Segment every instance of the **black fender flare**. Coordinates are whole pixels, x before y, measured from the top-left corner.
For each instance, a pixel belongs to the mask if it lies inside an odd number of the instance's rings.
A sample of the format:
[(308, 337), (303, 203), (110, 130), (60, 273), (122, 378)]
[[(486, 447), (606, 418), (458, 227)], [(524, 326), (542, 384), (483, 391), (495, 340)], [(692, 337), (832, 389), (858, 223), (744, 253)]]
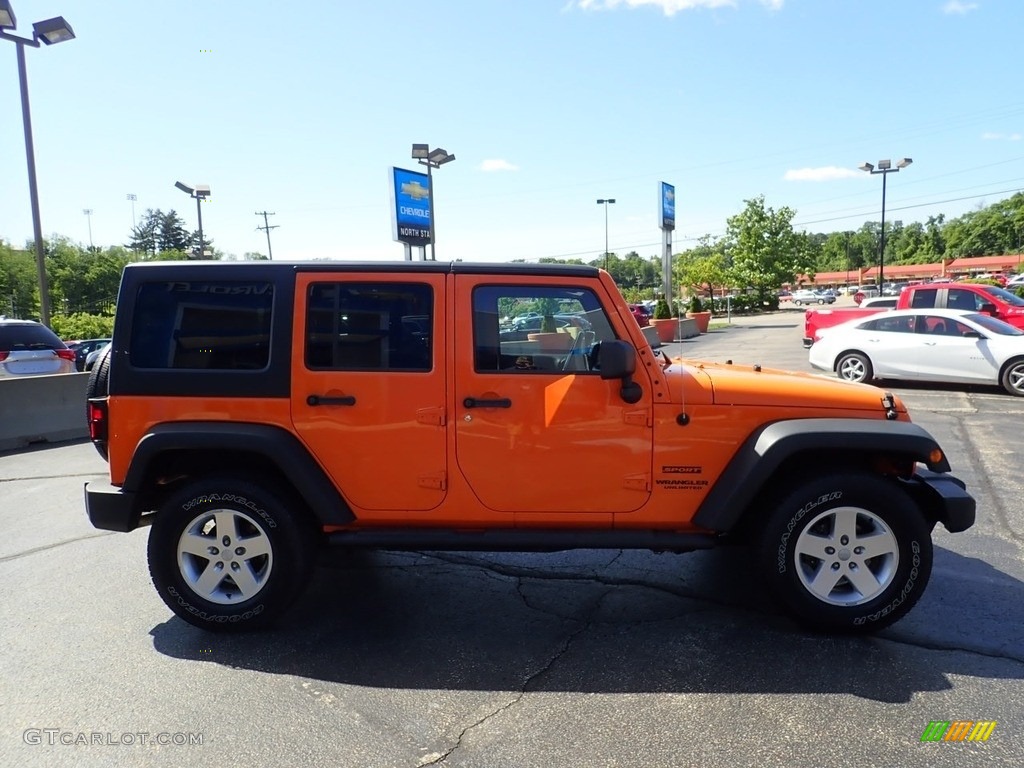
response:
[[(693, 519), (694, 523), (703, 528), (723, 532), (732, 530), (747, 507), (771, 480), (773, 475), (785, 461), (800, 453), (812, 454), (832, 450), (855, 454), (884, 453), (888, 455), (901, 455), (926, 464), (930, 470), (941, 473), (950, 472), (950, 467), (936, 440), (923, 428), (911, 422), (861, 419), (818, 418), (778, 421), (764, 426), (752, 433), (735, 454), (701, 504)], [(940, 451), (941, 457), (937, 462), (932, 460), (933, 451)]]
[(354, 521), (355, 515), (330, 478), (295, 435), (280, 427), (266, 424), (231, 422), (178, 422), (153, 425), (137, 444), (122, 487), (124, 493), (139, 494), (147, 490), (143, 485), (152, 464), (171, 451), (203, 450), (232, 451), (259, 455), (278, 467), (299, 496), (305, 501), (318, 521), (325, 525), (344, 525)]

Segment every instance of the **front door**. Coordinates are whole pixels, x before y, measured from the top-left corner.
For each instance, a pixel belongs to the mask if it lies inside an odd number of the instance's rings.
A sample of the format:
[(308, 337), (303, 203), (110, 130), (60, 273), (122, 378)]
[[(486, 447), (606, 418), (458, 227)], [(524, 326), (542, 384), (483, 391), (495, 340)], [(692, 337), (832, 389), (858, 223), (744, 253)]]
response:
[(620, 396), (621, 380), (601, 380), (595, 345), (624, 335), (620, 319), (603, 309), (596, 290), (580, 285), (532, 285), (530, 279), (461, 274), (455, 277), (455, 307), (473, 309), (472, 322), (455, 324), (455, 409), (453, 413), (458, 467), (479, 500), (490, 509), (505, 512), (548, 513), (609, 513), (636, 510), (649, 499), (653, 440), (651, 387), (643, 379), (641, 400), (629, 405)]
[(443, 502), (447, 486), (447, 465), (445, 449), (445, 371), (443, 361), (445, 288), (444, 273), (395, 274), (355, 274), (301, 273), (297, 276), (295, 307), (301, 318), (294, 323), (291, 410), (296, 431), (352, 505), (369, 510), (431, 510)]

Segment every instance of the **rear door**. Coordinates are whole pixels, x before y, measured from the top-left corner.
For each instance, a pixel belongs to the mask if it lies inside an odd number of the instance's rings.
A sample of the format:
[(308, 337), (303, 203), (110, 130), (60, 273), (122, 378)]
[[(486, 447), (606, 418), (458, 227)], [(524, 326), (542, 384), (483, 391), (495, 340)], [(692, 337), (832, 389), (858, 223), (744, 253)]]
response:
[[(650, 491), (653, 436), (651, 387), (644, 380), (640, 402), (628, 404), (620, 396), (621, 380), (601, 380), (595, 344), (617, 338), (628, 338), (621, 319), (601, 305), (598, 281), (559, 285), (529, 277), (456, 274), (454, 303), (462, 319), (472, 307), (472, 322), (455, 323), (455, 422), (457, 465), (477, 498), (492, 511), (536, 513), (535, 522), (550, 512), (561, 521), (568, 512), (611, 523), (611, 513), (636, 510), (647, 501)], [(512, 318), (531, 309), (551, 319), (540, 333), (515, 330)], [(570, 320), (569, 326), (554, 323), (554, 316)]]
[(368, 510), (428, 510), (440, 505), (446, 494), (445, 412), (444, 323), (445, 288), (444, 273), (321, 273), (299, 273), (296, 283), (291, 409), (296, 432), (324, 467), (350, 503)]

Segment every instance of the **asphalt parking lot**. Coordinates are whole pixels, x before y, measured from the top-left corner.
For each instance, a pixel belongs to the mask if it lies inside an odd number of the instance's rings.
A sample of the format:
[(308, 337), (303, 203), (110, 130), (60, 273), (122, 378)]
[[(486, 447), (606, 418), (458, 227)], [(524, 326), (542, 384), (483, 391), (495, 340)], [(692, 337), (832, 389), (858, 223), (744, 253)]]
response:
[[(956, 536), (937, 529), (933, 578), (919, 605), (902, 621), (872, 638), (821, 637), (800, 631), (767, 601), (742, 549), (675, 555), (625, 551), (540, 554), (369, 553), (327, 557), (286, 625), (271, 631), (231, 637), (208, 635), (171, 616), (152, 589), (145, 562), (146, 529), (126, 535), (96, 531), (83, 516), (82, 483), (105, 473), (105, 465), (87, 442), (43, 447), (0, 455), (0, 766), (99, 766), (264, 765), (561, 767), (596, 766), (1019, 766), (1024, 764), (1024, 513), (1018, 445), (1024, 403), (995, 388), (885, 386), (903, 397), (915, 419), (935, 435), (980, 505), (976, 527)], [(793, 309), (733, 323), (669, 349), (689, 357), (811, 372), (801, 345), (802, 311)], [(922, 743), (921, 735), (931, 721), (996, 721), (986, 743)]]

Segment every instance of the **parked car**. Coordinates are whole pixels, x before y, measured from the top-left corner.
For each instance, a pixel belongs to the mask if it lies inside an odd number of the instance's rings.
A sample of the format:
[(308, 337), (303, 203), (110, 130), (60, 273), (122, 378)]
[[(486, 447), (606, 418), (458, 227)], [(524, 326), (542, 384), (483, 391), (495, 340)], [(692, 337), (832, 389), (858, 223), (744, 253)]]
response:
[(650, 314), (645, 306), (638, 304), (628, 305), (633, 316), (641, 327), (647, 327), (650, 323)]
[[(1020, 328), (1024, 328), (1024, 299), (1007, 290), (991, 285), (932, 281), (932, 282), (906, 286), (895, 300), (897, 309), (923, 309), (940, 308), (986, 313)], [(819, 338), (821, 330), (863, 317), (887, 309), (876, 304), (867, 308), (862, 300), (859, 307), (828, 309), (808, 309), (805, 314), (805, 331), (803, 343), (807, 349)]]
[(76, 368), (79, 372), (85, 370), (86, 358), (93, 352), (110, 343), (111, 338), (100, 338), (66, 342), (67, 346), (75, 352), (76, 357), (75, 362)]
[(886, 308), (895, 309), (898, 303), (898, 295), (884, 295), (884, 296), (869, 298), (863, 300), (860, 304), (860, 308)]
[(794, 305), (821, 304), (830, 304), (836, 302), (836, 297), (834, 292), (828, 294), (814, 290), (804, 289), (793, 292), (791, 299)]
[(0, 377), (42, 375), (68, 373), (75, 372), (75, 353), (49, 328), (37, 322), (25, 320), (0, 319)]
[[(516, 317), (512, 324), (512, 330), (517, 331), (537, 332), (541, 330), (545, 317), (538, 314)], [(557, 313), (552, 316), (557, 327), (562, 328), (571, 326), (586, 329), (590, 329), (590, 323), (586, 318), (580, 315), (565, 313)]]
[(875, 379), (891, 379), (1000, 385), (1012, 395), (1024, 396), (1024, 331), (984, 313), (932, 308), (912, 310), (894, 310), (820, 330), (820, 339), (810, 348), (809, 361), (814, 368), (836, 372), (841, 379), (854, 382), (869, 382)]
[(110, 346), (110, 342), (108, 339), (106, 343), (90, 352), (84, 359), (83, 370), (88, 371), (92, 370), (100, 356), (106, 348)]

